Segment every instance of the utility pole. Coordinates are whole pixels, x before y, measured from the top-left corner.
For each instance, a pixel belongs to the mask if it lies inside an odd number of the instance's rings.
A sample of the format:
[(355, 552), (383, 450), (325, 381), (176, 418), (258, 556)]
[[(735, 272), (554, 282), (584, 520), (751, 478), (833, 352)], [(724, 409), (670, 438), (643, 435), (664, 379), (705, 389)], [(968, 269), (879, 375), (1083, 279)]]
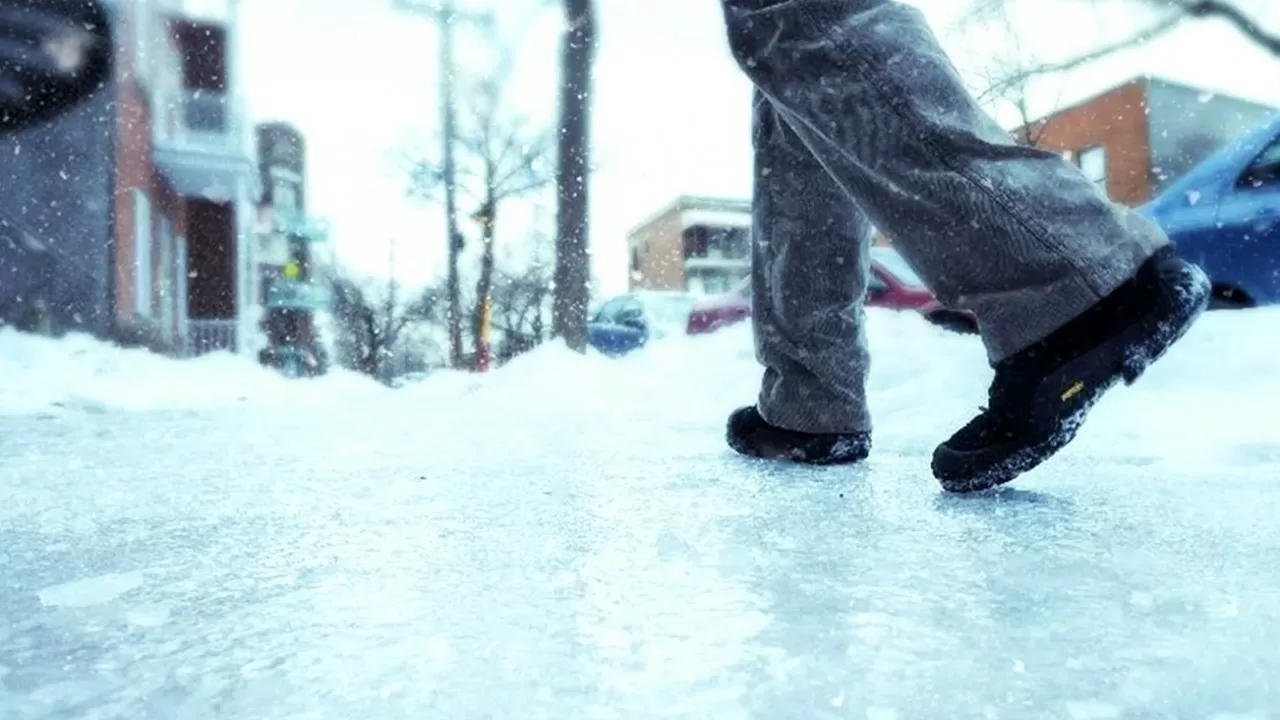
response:
[(557, 145), (556, 185), (557, 189), (557, 228), (553, 299), (553, 335), (562, 338), (570, 348), (585, 353), (587, 345), (587, 308), (590, 296), (589, 207), (588, 203), (592, 74), (596, 45), (595, 0), (563, 0), (567, 23), (562, 42), (559, 134)]
[(457, 217), (455, 145), (456, 134), (453, 31), (455, 22), (464, 21), (484, 24), (492, 21), (491, 17), (460, 13), (456, 7), (456, 0), (440, 0), (430, 5), (414, 0), (392, 0), (394, 9), (433, 20), (439, 27), (439, 84), (442, 132), (442, 178), (444, 186), (447, 246), (447, 269), (446, 290), (448, 298), (447, 320), (451, 368), (459, 368), (462, 364), (462, 313), (460, 295), (459, 258), (463, 243)]
[(388, 283), (383, 322), (379, 332), (380, 336), (377, 340), (378, 351), (375, 355), (376, 368), (379, 376), (385, 378), (385, 363), (391, 356), (394, 331), (395, 313), (397, 305), (398, 285), (396, 277), (396, 238), (390, 238), (388, 245), (388, 260), (387, 277)]

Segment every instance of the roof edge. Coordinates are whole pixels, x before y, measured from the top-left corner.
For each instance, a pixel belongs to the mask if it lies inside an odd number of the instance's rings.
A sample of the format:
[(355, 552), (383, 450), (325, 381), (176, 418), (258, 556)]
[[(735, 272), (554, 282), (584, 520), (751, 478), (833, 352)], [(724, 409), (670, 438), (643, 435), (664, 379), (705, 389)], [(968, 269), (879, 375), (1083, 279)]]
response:
[(738, 198), (695, 195), (679, 195), (674, 200), (648, 216), (631, 228), (626, 235), (629, 240), (672, 213), (683, 212), (687, 210), (704, 210), (738, 212), (750, 213), (752, 201)]

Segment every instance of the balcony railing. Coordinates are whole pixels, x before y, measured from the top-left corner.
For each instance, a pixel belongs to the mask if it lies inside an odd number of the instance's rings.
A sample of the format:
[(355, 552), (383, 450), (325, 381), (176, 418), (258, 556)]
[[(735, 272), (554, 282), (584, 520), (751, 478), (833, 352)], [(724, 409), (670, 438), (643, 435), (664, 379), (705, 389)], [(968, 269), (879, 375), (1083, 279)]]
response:
[(234, 352), (236, 348), (237, 321), (233, 319), (189, 319), (186, 346), (187, 355), (192, 357), (218, 351)]
[(325, 309), (329, 306), (332, 298), (332, 290), (329, 284), (315, 281), (292, 280), (285, 278), (273, 278), (266, 281), (266, 306), (270, 309), (284, 309), (310, 311)]
[(721, 253), (709, 253), (705, 257), (687, 257), (684, 262), (687, 269), (710, 269), (731, 270), (750, 266), (751, 260), (749, 256), (741, 256), (737, 257), (727, 256)]
[(157, 143), (168, 148), (248, 157), (250, 151), (244, 131), (243, 120), (236, 106), (226, 94), (215, 91), (184, 89), (164, 97), (157, 98), (157, 103), (163, 105), (158, 111)]
[(223, 94), (209, 91), (196, 90), (184, 92), (182, 102), (182, 115), (185, 127), (193, 132), (220, 135), (226, 135), (229, 131), (229, 116), (226, 98)]

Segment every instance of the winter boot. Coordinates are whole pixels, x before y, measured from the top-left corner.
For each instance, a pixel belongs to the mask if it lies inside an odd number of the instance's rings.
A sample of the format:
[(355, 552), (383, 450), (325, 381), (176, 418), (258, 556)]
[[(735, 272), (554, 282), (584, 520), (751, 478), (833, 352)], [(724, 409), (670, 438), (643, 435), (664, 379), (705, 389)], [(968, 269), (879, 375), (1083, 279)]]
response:
[(1209, 303), (1210, 282), (1200, 268), (1176, 257), (1171, 247), (1164, 247), (1148, 260), (1133, 277), (1091, 308), (1038, 343), (996, 364), (987, 408), (934, 451), (932, 470), (944, 489), (953, 492), (974, 492), (1006, 483), (1043, 462), (1073, 439), (1093, 404), (1120, 379), (1130, 385), (1175, 342), (1182, 337)]
[(844, 434), (812, 434), (789, 430), (770, 425), (762, 417), (755, 406), (738, 409), (729, 417), (726, 433), (727, 443), (737, 452), (746, 456), (767, 459), (777, 459), (817, 465), (828, 465), (854, 463), (864, 460), (868, 456), (871, 442), (869, 433), (859, 432)]

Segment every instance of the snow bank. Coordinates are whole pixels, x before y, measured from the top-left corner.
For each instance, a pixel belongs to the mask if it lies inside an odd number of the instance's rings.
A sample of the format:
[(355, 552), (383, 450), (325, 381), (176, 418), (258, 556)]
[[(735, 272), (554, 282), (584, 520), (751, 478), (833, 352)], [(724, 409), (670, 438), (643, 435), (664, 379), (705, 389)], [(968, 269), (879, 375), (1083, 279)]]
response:
[(88, 411), (127, 410), (195, 409), (258, 402), (301, 403), (387, 391), (380, 385), (355, 374), (340, 371), (315, 380), (291, 380), (248, 359), (220, 352), (188, 360), (176, 360), (141, 349), (124, 349), (78, 333), (57, 340), (19, 333), (7, 328), (0, 328), (0, 415), (34, 413), (60, 409)]
[[(1280, 425), (1274, 419), (1280, 403), (1280, 338), (1271, 330), (1280, 323), (1280, 309), (1210, 313), (1134, 387), (1115, 390), (1100, 403), (1071, 451), (1142, 464), (1169, 463), (1172, 468), (1198, 463), (1218, 470), (1280, 460)], [(582, 413), (603, 423), (664, 416), (673, 422), (721, 423), (729, 410), (753, 399), (760, 379), (748, 326), (740, 325), (710, 336), (671, 339), (621, 359), (577, 355), (558, 344), (546, 346), (487, 376), (434, 377), (407, 392), (432, 396), (436, 403), (461, 395), (482, 412), (535, 414)], [(978, 339), (938, 329), (914, 314), (875, 309), (868, 311), (868, 336), (873, 358), (869, 389), (877, 452), (925, 455), (983, 406), (992, 373)]]
[[(753, 400), (760, 380), (748, 325), (740, 325), (709, 336), (673, 338), (621, 359), (577, 354), (554, 342), (487, 375), (442, 372), (395, 392), (353, 373), (337, 372), (316, 380), (289, 380), (246, 359), (221, 353), (181, 362), (140, 350), (122, 350), (79, 335), (55, 341), (0, 330), (0, 414), (40, 412), (58, 408), (97, 410), (195, 409), (249, 403), (276, 403), (349, 406), (350, 401), (405, 402), (412, 411), (428, 413), (459, 406), (477, 418), (523, 416), (530, 422), (557, 422), (569, 417), (604, 423), (663, 422), (718, 426), (732, 408)], [(1138, 385), (1108, 394), (1070, 451), (1142, 464), (1203, 465), (1217, 472), (1280, 461), (1280, 433), (1274, 417), (1280, 404), (1280, 337), (1272, 331), (1280, 322), (1280, 309), (1209, 313)], [(868, 335), (873, 357), (869, 391), (877, 452), (928, 456), (934, 446), (967, 420), (984, 403), (991, 372), (977, 338), (939, 330), (914, 314), (872, 309), (868, 313)]]

